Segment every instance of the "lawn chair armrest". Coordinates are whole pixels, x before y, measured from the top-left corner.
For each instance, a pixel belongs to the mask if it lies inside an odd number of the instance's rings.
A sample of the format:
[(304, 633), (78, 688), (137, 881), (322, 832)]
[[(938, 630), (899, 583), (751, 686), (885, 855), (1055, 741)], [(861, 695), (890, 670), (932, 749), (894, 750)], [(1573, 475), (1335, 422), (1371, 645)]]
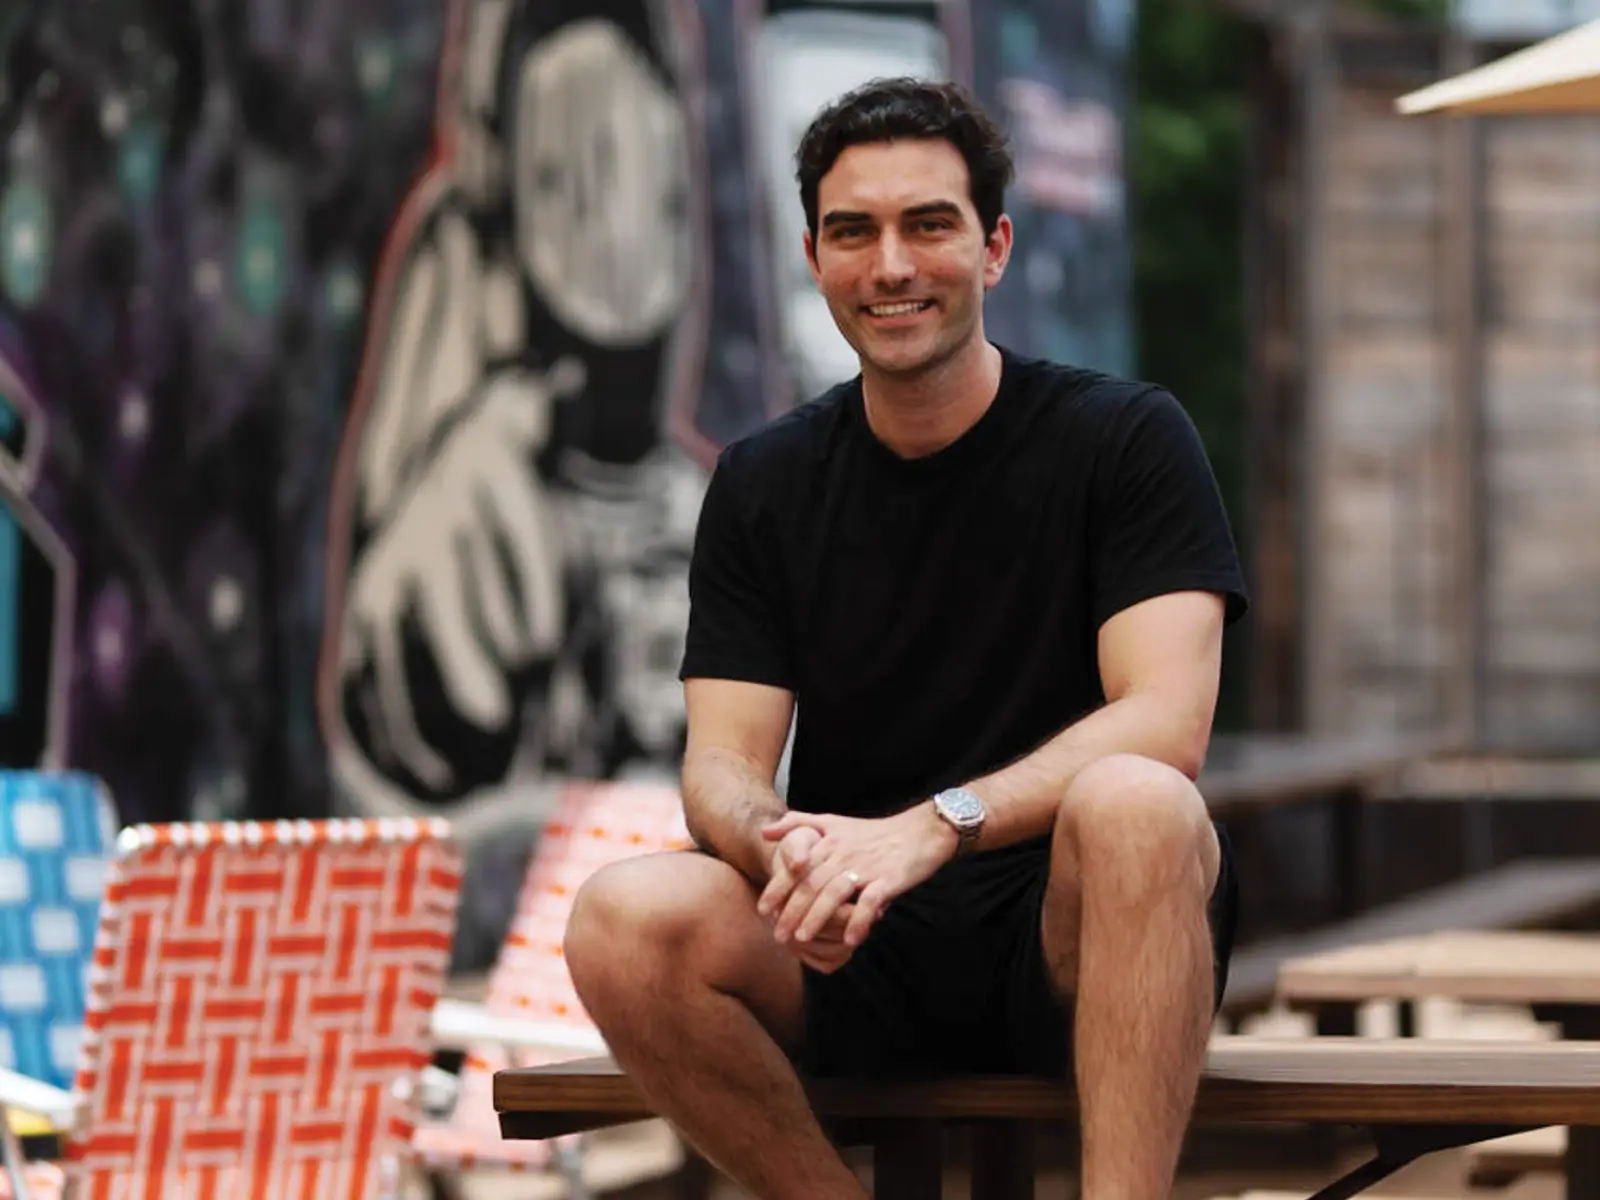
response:
[(75, 1093), (8, 1069), (0, 1068), (0, 1104), (45, 1117), (58, 1132), (72, 1130), (77, 1117), (80, 1101)]
[(571, 1051), (580, 1057), (607, 1053), (606, 1046), (598, 1031), (492, 1014), (481, 1005), (460, 1001), (440, 999), (433, 1009), (430, 1030), (436, 1042), (443, 1046), (461, 1047), (482, 1043), (496, 1043), (507, 1047)]

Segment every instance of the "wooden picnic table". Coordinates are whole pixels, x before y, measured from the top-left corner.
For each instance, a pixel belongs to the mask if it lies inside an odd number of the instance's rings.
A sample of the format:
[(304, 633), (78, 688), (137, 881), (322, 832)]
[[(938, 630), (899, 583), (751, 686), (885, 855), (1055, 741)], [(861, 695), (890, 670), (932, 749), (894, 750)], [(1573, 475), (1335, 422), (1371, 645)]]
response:
[[(1219, 1037), (1211, 1045), (1194, 1112), (1195, 1123), (1320, 1123), (1361, 1125), (1371, 1130), (1379, 1152), (1370, 1169), (1351, 1183), (1370, 1185), (1422, 1154), (1537, 1125), (1600, 1126), (1600, 1044), (1454, 1042), (1420, 1038), (1386, 1042), (1356, 1038), (1299, 1039)], [(941, 1126), (959, 1123), (973, 1128), (973, 1200), (1019, 1200), (1033, 1195), (1032, 1130), (1038, 1122), (1070, 1120), (1078, 1111), (1071, 1084), (1025, 1078), (960, 1078), (891, 1083), (819, 1081), (811, 1086), (812, 1106), (840, 1144), (874, 1146), (874, 1195), (882, 1200), (931, 1200), (941, 1195)], [(492, 1095), (504, 1137), (542, 1139), (639, 1120), (656, 1115), (631, 1081), (609, 1058), (498, 1071)], [(1328, 1193), (1329, 1197), (1355, 1196), (1353, 1188)]]
[(1290, 960), (1280, 969), (1277, 988), (1278, 997), (1293, 1002), (1360, 1002), (1372, 999), (1416, 1000), (1441, 996), (1466, 1002), (1572, 1006), (1590, 1013), (1600, 1007), (1600, 935), (1568, 932), (1445, 930), (1342, 948)]
[[(1443, 930), (1435, 933), (1343, 948), (1288, 961), (1280, 970), (1276, 994), (1284, 1003), (1303, 1008), (1350, 1007), (1373, 1000), (1393, 1000), (1411, 1003), (1435, 996), (1464, 1002), (1528, 1005), (1540, 1019), (1558, 1022), (1564, 1039), (1587, 1046), (1600, 1041), (1600, 936), (1580, 933)], [(1569, 1197), (1600, 1197), (1600, 1131), (1574, 1128), (1569, 1135), (1565, 1162)]]
[[(1447, 929), (1478, 931), (1553, 928), (1592, 918), (1600, 908), (1600, 859), (1523, 859), (1403, 898), (1329, 926), (1255, 942), (1234, 952), (1223, 1010), (1231, 1012), (1265, 1007), (1278, 993), (1287, 965), (1329, 961), (1335, 951), (1390, 943)], [(1318, 1027), (1324, 1032), (1353, 1033), (1353, 1011), (1339, 1013), (1330, 1005)]]

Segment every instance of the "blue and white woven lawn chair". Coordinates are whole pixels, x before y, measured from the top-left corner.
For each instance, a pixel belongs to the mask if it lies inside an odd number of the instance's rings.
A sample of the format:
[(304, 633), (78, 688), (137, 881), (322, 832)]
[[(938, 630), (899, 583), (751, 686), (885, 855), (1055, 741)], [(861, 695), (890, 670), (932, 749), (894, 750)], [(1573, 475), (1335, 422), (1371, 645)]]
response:
[[(86, 985), (105, 882), (119, 826), (108, 790), (94, 777), (85, 773), (0, 770), (0, 1067), (46, 1084), (40, 1095), (73, 1085), (83, 1031)], [(24, 1169), (17, 1134), (53, 1132), (61, 1121), (45, 1101), (37, 1114), (0, 1106), (0, 1159), (13, 1180)], [(60, 1174), (54, 1163), (36, 1162), (25, 1169), (38, 1186)], [(4, 1187), (4, 1195), (18, 1194), (16, 1188)]]

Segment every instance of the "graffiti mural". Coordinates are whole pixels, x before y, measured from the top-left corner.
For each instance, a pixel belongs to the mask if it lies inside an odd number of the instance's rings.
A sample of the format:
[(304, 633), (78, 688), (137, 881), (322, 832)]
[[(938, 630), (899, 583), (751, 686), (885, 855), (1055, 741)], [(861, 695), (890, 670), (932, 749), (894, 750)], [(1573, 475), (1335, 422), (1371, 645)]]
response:
[[(711, 152), (714, 137), (726, 147), (740, 79), (707, 35), (705, 13), (688, 0), (478, 0), (458, 7), (437, 101), (435, 160), (403, 204), (379, 263), (365, 350), (334, 483), (321, 685), (322, 724), (340, 797), (365, 813), (449, 812), (460, 836), (492, 861), (472, 876), (504, 898), (548, 791), (568, 778), (673, 777), (684, 730), (677, 667), (687, 618), (687, 566), (700, 499), (717, 447), (786, 404), (750, 264), (765, 257), (740, 158)], [(743, 278), (726, 267), (731, 254), (746, 266)]]
[[(324, 669), (326, 733), (340, 774), (357, 802), (383, 808), (387, 799), (455, 800), (517, 774), (557, 770), (589, 775), (616, 767), (619, 738), (664, 753), (676, 731), (649, 676), (656, 595), (670, 602), (682, 548), (674, 500), (694, 501), (701, 467), (684, 448), (662, 437), (664, 410), (689, 403), (706, 334), (704, 273), (695, 269), (699, 197), (691, 193), (691, 89), (702, 86), (692, 11), (643, 3), (572, 6), (482, 0), (469, 6), (439, 99), (438, 159), (402, 208), (381, 263), (367, 350), (335, 487)], [(632, 642), (610, 662), (603, 623), (629, 632)], [(676, 612), (659, 616), (669, 639)]]
[(104, 0), (95, 4), (0, 4), (0, 500), (0, 726), (5, 765), (58, 760), (104, 777), (124, 819), (315, 815), (328, 807), (324, 763), (307, 718), (321, 607), (320, 564), (304, 548), (320, 541), (331, 464), (359, 341), (367, 274), (399, 196), (424, 162), (442, 16), (424, 0), (334, 0), (316, 5), (201, 3), (197, 0)]

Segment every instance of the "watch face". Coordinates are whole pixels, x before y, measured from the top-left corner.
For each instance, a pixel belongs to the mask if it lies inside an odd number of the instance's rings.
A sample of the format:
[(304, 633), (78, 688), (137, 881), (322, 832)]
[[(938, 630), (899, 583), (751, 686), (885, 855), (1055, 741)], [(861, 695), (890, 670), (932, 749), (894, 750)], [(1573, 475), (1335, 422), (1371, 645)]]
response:
[(940, 806), (956, 824), (969, 824), (983, 819), (984, 811), (981, 800), (971, 792), (959, 789), (942, 792), (939, 798)]

